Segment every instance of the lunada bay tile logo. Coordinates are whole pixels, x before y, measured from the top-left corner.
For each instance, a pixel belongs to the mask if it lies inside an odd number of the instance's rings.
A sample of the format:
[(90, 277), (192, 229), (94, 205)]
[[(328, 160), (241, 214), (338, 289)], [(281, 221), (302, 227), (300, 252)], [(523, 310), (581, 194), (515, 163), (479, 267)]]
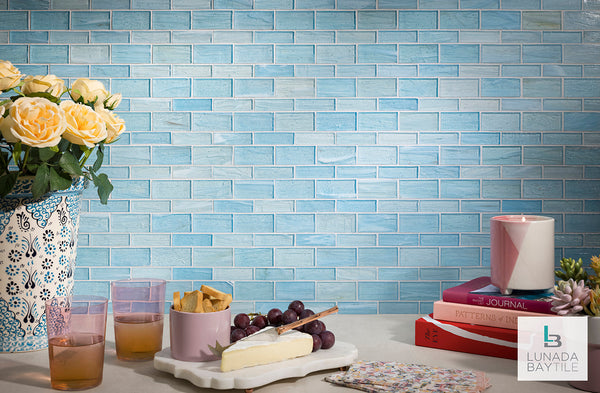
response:
[(583, 316), (555, 317), (518, 317), (518, 381), (541, 381), (545, 380), (564, 381), (576, 381), (587, 380), (588, 376), (587, 366), (588, 348), (588, 326), (587, 317)]

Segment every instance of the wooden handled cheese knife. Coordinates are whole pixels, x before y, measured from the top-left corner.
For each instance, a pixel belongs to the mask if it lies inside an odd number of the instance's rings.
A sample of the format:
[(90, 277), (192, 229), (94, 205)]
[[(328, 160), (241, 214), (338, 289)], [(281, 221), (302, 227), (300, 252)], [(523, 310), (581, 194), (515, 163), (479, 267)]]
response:
[[(336, 306), (288, 324), (277, 327), (272, 326), (266, 327), (259, 331), (249, 336), (243, 338), (235, 342), (246, 341), (276, 341), (279, 335), (290, 330), (326, 316), (335, 313), (339, 310), (337, 304)], [(224, 350), (235, 344), (233, 343), (224, 347), (217, 342), (215, 347), (208, 346), (213, 353), (220, 356)]]

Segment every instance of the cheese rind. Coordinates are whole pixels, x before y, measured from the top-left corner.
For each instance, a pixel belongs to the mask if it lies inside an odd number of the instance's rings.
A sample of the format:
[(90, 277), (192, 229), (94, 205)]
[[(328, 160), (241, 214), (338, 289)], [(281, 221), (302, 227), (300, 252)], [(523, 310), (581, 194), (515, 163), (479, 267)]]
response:
[(225, 372), (253, 366), (272, 363), (284, 360), (307, 355), (312, 352), (313, 340), (311, 335), (293, 330), (280, 334), (276, 341), (239, 341), (227, 349), (222, 353), (221, 366), (221, 371)]

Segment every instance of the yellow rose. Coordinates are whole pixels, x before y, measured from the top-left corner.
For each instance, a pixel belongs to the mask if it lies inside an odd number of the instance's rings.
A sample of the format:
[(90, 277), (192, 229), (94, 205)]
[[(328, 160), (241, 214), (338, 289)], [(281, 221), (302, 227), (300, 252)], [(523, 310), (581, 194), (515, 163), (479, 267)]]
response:
[(102, 83), (100, 81), (92, 80), (85, 78), (80, 78), (75, 81), (71, 87), (71, 91), (70, 94), (73, 101), (77, 102), (81, 97), (85, 103), (103, 103), (109, 94)]
[(101, 108), (97, 108), (96, 111), (104, 121), (106, 123), (107, 137), (104, 143), (111, 143), (115, 141), (121, 133), (125, 131), (125, 121), (120, 118), (112, 112), (106, 109)]
[(0, 91), (5, 91), (10, 89), (16, 86), (20, 83), (21, 75), (20, 71), (15, 67), (8, 61), (0, 60)]
[(113, 110), (118, 107), (122, 99), (122, 95), (120, 93), (116, 93), (109, 96), (103, 103), (103, 107), (110, 110)]
[(0, 131), (8, 143), (15, 143), (20, 141), (24, 144), (29, 146), (42, 148), (55, 146), (60, 142), (61, 136), (65, 130), (67, 125), (64, 111), (59, 106), (44, 98), (38, 97), (23, 97), (15, 101), (10, 107), (8, 111), (8, 115), (0, 124)]
[(75, 144), (80, 145), (84, 145), (89, 148), (93, 148), (95, 144), (104, 140), (107, 136), (106, 126), (104, 120), (92, 109), (88, 106), (82, 104), (78, 104), (71, 101), (61, 101), (60, 108), (64, 110), (66, 117), (67, 127), (62, 137)]
[(23, 80), (23, 84), (21, 87), (21, 92), (26, 95), (33, 93), (41, 92), (45, 92), (50, 94), (58, 98), (65, 92), (65, 85), (63, 80), (59, 78), (52, 74), (48, 75), (27, 76)]

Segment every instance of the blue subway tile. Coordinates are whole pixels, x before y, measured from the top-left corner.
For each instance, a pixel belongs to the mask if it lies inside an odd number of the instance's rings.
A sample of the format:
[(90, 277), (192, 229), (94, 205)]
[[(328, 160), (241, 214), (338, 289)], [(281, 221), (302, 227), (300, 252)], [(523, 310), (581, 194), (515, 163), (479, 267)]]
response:
[(274, 11), (234, 11), (234, 29), (266, 30), (270, 30), (274, 28)]
[(282, 281), (278, 282), (275, 288), (275, 295), (276, 299), (281, 300), (292, 300), (300, 298), (308, 300), (315, 300), (315, 283), (308, 281)]
[(392, 29), (396, 28), (396, 12), (392, 11), (368, 11), (359, 10), (357, 13), (357, 29), (375, 29), (379, 30), (384, 29)]
[(337, 5), (338, 9), (376, 9), (376, 0), (340, 0)]
[(312, 45), (277, 45), (275, 51), (275, 62), (278, 63), (290, 64), (305, 63), (315, 63), (315, 47)]
[(438, 28), (437, 11), (398, 11), (398, 29), (434, 29)]
[[(69, 30), (69, 11), (30, 11), (30, 26), (31, 30)], [(10, 13), (21, 17), (20, 12)]]
[(266, 267), (273, 266), (273, 252), (271, 249), (261, 248), (236, 248), (234, 251), (234, 257), (235, 255), (234, 263), (236, 267)]
[(192, 16), (192, 29), (231, 29), (232, 27), (233, 14), (232, 11), (193, 11)]
[(398, 63), (438, 63), (438, 45), (434, 44), (417, 44), (419, 45), (411, 44), (407, 45), (401, 44), (398, 47)]
[(426, 131), (437, 130), (439, 127), (439, 114), (435, 113), (422, 113), (400, 112), (398, 118), (399, 116), (398, 122), (399, 124), (398, 129), (404, 131)]
[(0, 23), (3, 27), (3, 28), (11, 31), (16, 30), (28, 30), (28, 11), (4, 11), (0, 13)]
[(359, 214), (357, 223), (359, 232), (396, 232), (398, 229), (398, 219), (397, 215), (393, 214)]
[(481, 11), (481, 29), (515, 30), (519, 30), (521, 27), (521, 13), (518, 11)]
[(111, 20), (112, 24), (112, 29), (117, 30), (150, 30), (151, 11), (113, 11)]
[(185, 214), (170, 214), (166, 215), (158, 214), (154, 214), (152, 217), (152, 232), (190, 232), (192, 227), (192, 216)]
[(352, 131), (356, 130), (356, 113), (325, 112), (316, 112), (315, 127), (317, 131)]
[(10, 31), (9, 35), (11, 43), (23, 43), (27, 44), (34, 43), (38, 43), (47, 44), (49, 41), (49, 36), (48, 32), (44, 31)]
[(595, 19), (593, 16), (594, 14), (589, 11), (564, 11), (564, 22), (563, 29), (568, 30), (593, 30), (597, 27)]
[(110, 27), (110, 13), (103, 11), (71, 11), (71, 29), (76, 30), (108, 30)]
[(316, 288), (317, 298), (321, 300), (341, 301), (356, 300), (356, 283), (350, 282), (335, 282), (319, 281)]
[(275, 29), (294, 30), (310, 30), (314, 28), (314, 12), (310, 11), (275, 11)]
[(192, 62), (192, 50), (191, 46), (187, 45), (171, 45), (167, 46), (161, 45), (157, 45), (152, 47), (152, 57), (154, 63), (168, 64), (177, 63), (182, 63), (184, 64)]
[(517, 165), (521, 164), (521, 147), (503, 146), (498, 147), (482, 147), (482, 164), (487, 165)]
[(229, 214), (195, 214), (193, 217), (193, 224), (194, 232), (209, 232), (225, 233), (232, 232), (233, 228), (233, 216)]
[(440, 62), (449, 63), (478, 63), (480, 55), (479, 50), (479, 45), (467, 44), (440, 44)]
[(358, 248), (358, 266), (398, 266), (398, 248)]
[(439, 27), (442, 29), (475, 29), (479, 28), (479, 12), (475, 11), (449, 11), (441, 10), (440, 13)]
[(191, 28), (191, 11), (152, 11), (152, 29), (157, 30), (185, 30)]
[(374, 282), (364, 281), (358, 283), (358, 300), (398, 300), (399, 286), (398, 282)]
[(316, 248), (316, 266), (323, 267), (357, 266), (357, 253), (356, 249), (350, 248)]
[(316, 62), (323, 64), (341, 64), (350, 63), (350, 64), (355, 62), (355, 47), (352, 45), (317, 45), (316, 48)]
[(481, 82), (481, 86), (482, 96), (487, 97), (517, 97), (521, 96), (521, 83), (519, 79), (511, 78), (484, 78)]
[(471, 199), (480, 197), (480, 180), (441, 180), (440, 185), (440, 196), (443, 198), (471, 198)]
[(438, 94), (438, 83), (437, 79), (410, 79), (400, 78), (398, 81), (398, 97), (436, 97)]
[(233, 57), (233, 45), (228, 45), (214, 44), (208, 45), (198, 44), (193, 46), (193, 59), (194, 63), (204, 63), (206, 64), (223, 63), (225, 64), (232, 63)]
[(357, 190), (356, 187), (356, 182), (353, 180), (316, 180), (316, 198), (334, 198), (338, 199), (343, 198), (355, 198)]
[(216, 0), (212, 2), (215, 9), (229, 9), (233, 8), (240, 9), (251, 9), (253, 4), (252, 0)]
[(564, 127), (565, 131), (596, 131), (600, 130), (600, 114), (596, 113), (578, 112), (566, 112), (564, 115)]
[(178, 267), (174, 267), (173, 270), (173, 280), (199, 280), (203, 281), (212, 279), (212, 269), (206, 268), (194, 268)]
[(234, 116), (234, 131), (274, 131), (274, 119), (272, 113), (236, 113)]
[(341, 30), (356, 29), (355, 11), (317, 11), (316, 14), (316, 24), (315, 22), (316, 29), (323, 30), (331, 29), (332, 30)]
[(560, 45), (546, 44), (544, 45), (523, 45), (522, 52), (522, 57), (523, 63), (558, 63), (562, 62), (562, 48)]
[[(196, 97), (233, 97), (233, 79), (217, 79), (193, 79), (193, 96)], [(213, 113), (214, 116), (219, 115)]]
[(272, 45), (237, 45), (234, 49), (234, 63), (247, 63), (251, 64), (262, 63), (273, 63), (273, 57), (274, 57)]
[[(396, 45), (386, 44), (359, 44), (357, 47), (357, 63), (396, 63), (398, 58), (398, 50)], [(431, 56), (430, 54), (422, 56)], [(402, 51), (400, 51), (401, 55)]]
[(30, 47), (30, 51), (29, 55), (31, 63), (68, 63), (68, 47), (64, 45), (33, 45)]
[(236, 281), (235, 284), (235, 300), (274, 300), (274, 282)]

